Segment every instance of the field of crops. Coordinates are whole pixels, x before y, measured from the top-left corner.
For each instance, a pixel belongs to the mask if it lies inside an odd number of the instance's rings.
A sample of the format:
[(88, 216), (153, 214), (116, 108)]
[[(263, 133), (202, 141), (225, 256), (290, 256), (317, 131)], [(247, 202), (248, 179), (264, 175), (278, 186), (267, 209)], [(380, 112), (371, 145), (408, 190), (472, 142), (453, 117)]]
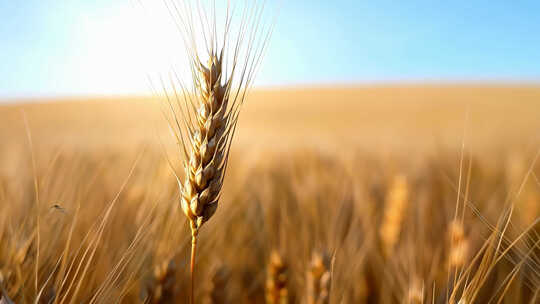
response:
[[(246, 100), (233, 142), (219, 206), (213, 218), (199, 230), (195, 280), (195, 303), (538, 303), (540, 296), (540, 89), (536, 87), (455, 86), (336, 87), (253, 91)], [(3, 293), (16, 303), (72, 303), (186, 303), (189, 296), (191, 231), (186, 217), (181, 212), (179, 187), (172, 171), (183, 172), (180, 153), (164, 117), (164, 101), (157, 98), (124, 98), (112, 99), (44, 100), (0, 106), (0, 284)]]

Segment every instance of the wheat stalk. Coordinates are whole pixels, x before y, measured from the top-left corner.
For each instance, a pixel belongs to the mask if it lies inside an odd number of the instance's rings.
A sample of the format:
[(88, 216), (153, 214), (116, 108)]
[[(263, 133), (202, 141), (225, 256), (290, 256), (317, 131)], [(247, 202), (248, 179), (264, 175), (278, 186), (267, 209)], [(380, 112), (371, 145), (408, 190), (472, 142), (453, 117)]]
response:
[[(259, 64), (271, 33), (268, 27), (260, 26), (264, 5), (259, 5), (256, 0), (246, 2), (237, 32), (233, 35), (232, 18), (233, 14), (230, 10), (230, 1), (227, 1), (226, 19), (222, 26), (217, 24), (215, 1), (211, 10), (201, 7), (201, 3), (197, 1), (195, 9), (190, 1), (177, 2), (171, 0), (165, 4), (181, 29), (190, 63), (192, 89), (190, 90), (177, 77), (183, 93), (184, 103), (180, 102), (174, 83), (172, 86), (177, 103), (176, 109), (166, 92), (167, 100), (174, 117), (168, 121), (178, 141), (182, 147), (185, 176), (182, 183), (176, 174), (181, 192), (181, 207), (190, 224), (192, 240), (191, 253), (191, 304), (194, 300), (194, 283), (195, 261), (199, 229), (216, 213), (227, 166), (230, 148), (235, 131), (241, 107)], [(197, 41), (202, 35), (205, 48), (198, 47)], [(206, 63), (202, 58), (208, 57)], [(198, 17), (198, 21), (193, 20)]]

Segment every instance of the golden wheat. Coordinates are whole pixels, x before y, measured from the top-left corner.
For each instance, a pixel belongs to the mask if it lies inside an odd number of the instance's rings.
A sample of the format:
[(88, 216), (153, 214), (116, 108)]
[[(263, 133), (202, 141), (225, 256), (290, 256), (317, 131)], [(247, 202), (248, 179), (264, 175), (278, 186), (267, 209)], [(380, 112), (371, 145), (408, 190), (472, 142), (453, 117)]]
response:
[(282, 258), (280, 254), (276, 251), (272, 251), (270, 257), (267, 269), (266, 294), (266, 304), (287, 304), (289, 295), (288, 288), (288, 275), (287, 273), (288, 269), (287, 265)]
[(468, 255), (469, 247), (469, 242), (465, 234), (465, 230), (463, 226), (463, 223), (455, 219), (450, 223), (449, 230), (450, 247), (449, 252), (448, 263), (450, 267), (459, 267), (464, 266)]
[(210, 279), (211, 280), (207, 281), (208, 285), (206, 292), (205, 298), (203, 302), (207, 304), (225, 304), (230, 302), (228, 291), (228, 284), (231, 278), (230, 269), (224, 265), (219, 266), (214, 266), (211, 272)]
[(176, 286), (176, 266), (173, 260), (165, 260), (154, 268), (153, 276), (150, 281), (146, 283), (143, 298), (144, 302), (150, 304), (158, 304), (169, 303), (175, 299), (177, 295)]
[(327, 255), (323, 255), (318, 253), (313, 254), (313, 255), (309, 269), (307, 273), (307, 281), (308, 291), (307, 300), (308, 304), (328, 304), (330, 301), (330, 288), (331, 284), (330, 261)]
[(379, 233), (383, 248), (383, 252), (387, 255), (391, 252), (398, 241), (400, 235), (402, 222), (406, 212), (408, 203), (408, 185), (406, 177), (402, 175), (399, 175), (395, 177), (387, 195), (385, 203), (383, 219)]
[(421, 281), (416, 277), (411, 280), (411, 282), (408, 291), (407, 299), (406, 303), (411, 304), (420, 304), (424, 303), (424, 289)]
[[(196, 26), (201, 22), (193, 20), (191, 1), (184, 1), (183, 9), (189, 12), (182, 14), (175, 5), (176, 16), (185, 27), (183, 31), (192, 76), (193, 92), (184, 92), (185, 106), (175, 111), (171, 101), (167, 98), (174, 117), (171, 127), (176, 127), (175, 135), (182, 146), (184, 162), (185, 179), (182, 184), (178, 179), (181, 190), (181, 207), (190, 224), (192, 239), (191, 264), (191, 302), (194, 302), (194, 267), (199, 230), (216, 212), (226, 170), (231, 143), (233, 138), (242, 104), (261, 59), (267, 40), (263, 27), (259, 26), (263, 5), (259, 5), (257, 1), (247, 2), (246, 13), (240, 23), (237, 35), (231, 37), (232, 14), (227, 10), (224, 24), (219, 25), (213, 10), (213, 19), (197, 33)], [(196, 14), (200, 20), (209, 21), (204, 7), (201, 11), (200, 3), (196, 3)], [(204, 37), (204, 51), (196, 45), (199, 36)], [(218, 37), (217, 28), (221, 26), (222, 37)], [(263, 44), (252, 45), (260, 40)], [(208, 57), (206, 63), (200, 58)]]
[(2, 267), (0, 264), (0, 286), (8, 285), (7, 294), (16, 294), (28, 283), (29, 277), (29, 270), (24, 263), (31, 257), (31, 248), (35, 241), (35, 232), (31, 236), (19, 243), (15, 239), (9, 240), (6, 242), (8, 246), (6, 251), (8, 254), (7, 263)]

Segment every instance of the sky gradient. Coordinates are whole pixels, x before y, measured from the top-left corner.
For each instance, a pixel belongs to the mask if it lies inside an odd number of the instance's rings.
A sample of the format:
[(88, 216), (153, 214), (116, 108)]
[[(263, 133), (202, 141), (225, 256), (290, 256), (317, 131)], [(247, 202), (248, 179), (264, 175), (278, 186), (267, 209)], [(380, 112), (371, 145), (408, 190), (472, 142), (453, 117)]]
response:
[[(325, 1), (306, 0), (285, 1), (270, 1), (269, 11), (275, 11), (277, 2), (281, 2), (277, 24), (269, 49), (255, 86), (283, 86), (333, 84), (423, 82), (540, 82), (540, 1), (449, 1), (443, 4), (432, 1), (377, 1), (349, 0)], [(179, 39), (174, 28), (161, 19), (142, 17), (139, 2), (135, 0), (32, 0), (22, 1), (0, 0), (0, 98), (68, 96), (75, 95), (149, 94), (147, 73), (158, 73), (175, 62), (173, 58), (179, 54)], [(140, 0), (148, 5), (149, 0)]]

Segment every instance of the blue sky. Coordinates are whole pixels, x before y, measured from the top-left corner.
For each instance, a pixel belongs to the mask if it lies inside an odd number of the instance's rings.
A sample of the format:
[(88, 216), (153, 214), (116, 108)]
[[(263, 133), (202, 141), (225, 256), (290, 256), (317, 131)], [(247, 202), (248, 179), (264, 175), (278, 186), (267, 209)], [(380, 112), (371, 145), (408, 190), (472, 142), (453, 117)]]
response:
[[(256, 85), (266, 86), (404, 82), (540, 82), (540, 1), (418, 1), (308, 0), (270, 1), (270, 12), (281, 1), (281, 8), (275, 32)], [(174, 48), (154, 39), (153, 28), (147, 26), (153, 20), (140, 18), (136, 14), (138, 2), (134, 0), (28, 0), (24, 1), (0, 0), (0, 97), (35, 97), (46, 96), (127, 94), (148, 92), (147, 73), (157, 67), (173, 63)], [(172, 45), (178, 37), (167, 34)]]

